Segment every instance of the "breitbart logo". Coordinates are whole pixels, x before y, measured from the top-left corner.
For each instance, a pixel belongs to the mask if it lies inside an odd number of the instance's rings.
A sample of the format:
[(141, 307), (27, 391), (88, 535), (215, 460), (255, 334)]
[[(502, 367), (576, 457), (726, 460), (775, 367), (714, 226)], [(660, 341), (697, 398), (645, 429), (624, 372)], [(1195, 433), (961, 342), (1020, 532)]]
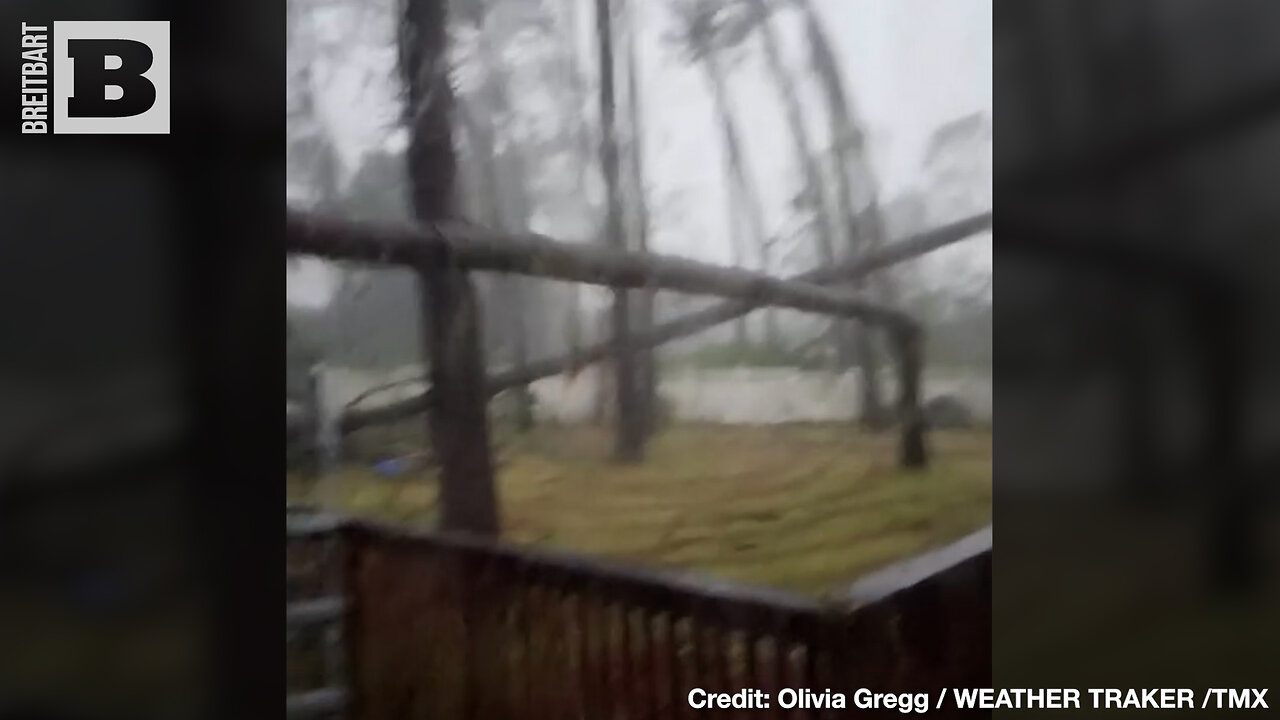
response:
[(20, 47), (21, 59), (21, 127), (23, 134), (169, 134), (170, 130), (170, 30), (168, 21), (57, 21), (48, 26), (22, 22)]

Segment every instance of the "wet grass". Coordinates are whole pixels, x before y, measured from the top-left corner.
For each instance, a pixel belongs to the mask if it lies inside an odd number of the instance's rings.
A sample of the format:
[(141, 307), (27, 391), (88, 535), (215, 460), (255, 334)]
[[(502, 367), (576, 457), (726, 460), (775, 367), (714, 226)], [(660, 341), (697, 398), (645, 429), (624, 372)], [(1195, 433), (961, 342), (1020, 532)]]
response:
[[(619, 467), (609, 460), (609, 431), (590, 427), (547, 427), (499, 442), (499, 481), (505, 539), (518, 543), (543, 545), (663, 567), (696, 570), (731, 579), (816, 594), (839, 588), (866, 571), (955, 539), (987, 523), (991, 515), (991, 437), (988, 431), (932, 433), (933, 464), (927, 472), (907, 473), (895, 468), (896, 435), (863, 433), (841, 423), (766, 427), (680, 425), (663, 432), (650, 443), (645, 464)], [(337, 478), (338, 502), (349, 512), (397, 522), (432, 524), (435, 517), (435, 478), (425, 470), (385, 480), (364, 467), (346, 467)], [(305, 499), (309, 489), (304, 480), (290, 478), (290, 499)]]

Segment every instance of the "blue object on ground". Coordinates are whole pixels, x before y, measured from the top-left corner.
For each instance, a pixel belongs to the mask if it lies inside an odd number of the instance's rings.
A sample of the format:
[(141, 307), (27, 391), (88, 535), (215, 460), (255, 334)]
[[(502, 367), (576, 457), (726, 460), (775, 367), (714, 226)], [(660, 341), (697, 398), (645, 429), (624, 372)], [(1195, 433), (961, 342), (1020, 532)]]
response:
[(382, 477), (393, 477), (407, 472), (410, 468), (410, 464), (407, 458), (400, 457), (387, 459), (380, 461), (373, 466), (373, 470)]

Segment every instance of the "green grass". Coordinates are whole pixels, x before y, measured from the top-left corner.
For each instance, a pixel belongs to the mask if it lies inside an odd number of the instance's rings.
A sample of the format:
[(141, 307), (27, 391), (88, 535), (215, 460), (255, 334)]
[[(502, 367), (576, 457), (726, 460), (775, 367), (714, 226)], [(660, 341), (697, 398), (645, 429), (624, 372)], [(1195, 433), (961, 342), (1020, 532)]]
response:
[[(928, 471), (907, 474), (895, 468), (896, 435), (867, 435), (845, 424), (762, 427), (679, 425), (652, 440), (644, 465), (619, 467), (608, 460), (609, 431), (591, 427), (545, 428), (499, 443), (499, 489), (505, 539), (513, 542), (548, 546), (655, 566), (694, 570), (741, 581), (816, 594), (840, 588), (862, 573), (959, 537), (991, 521), (991, 438), (989, 432), (932, 433), (933, 463)], [(363, 468), (348, 467), (338, 477), (340, 503), (347, 511), (392, 521), (429, 525), (435, 516), (435, 479), (426, 473), (386, 480)], [(293, 477), (289, 482), (291, 499), (306, 499), (307, 484)]]

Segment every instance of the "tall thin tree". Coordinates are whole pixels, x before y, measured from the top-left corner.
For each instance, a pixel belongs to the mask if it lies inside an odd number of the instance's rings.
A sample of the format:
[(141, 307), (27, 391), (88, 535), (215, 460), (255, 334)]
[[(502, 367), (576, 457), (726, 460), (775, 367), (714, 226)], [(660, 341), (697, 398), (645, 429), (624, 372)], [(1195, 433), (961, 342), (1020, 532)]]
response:
[[(640, 71), (638, 12), (637, 4), (633, 2), (626, 5), (624, 37), (626, 43), (628, 127), (628, 164), (630, 183), (631, 228), (634, 234), (633, 248), (642, 251), (649, 250), (650, 216), (644, 168), (644, 113)], [(651, 433), (657, 429), (657, 371), (654, 348), (647, 348), (637, 356), (639, 374), (641, 410), (646, 429)], [(649, 288), (639, 292), (640, 300), (636, 309), (636, 331), (641, 334), (648, 332), (654, 323), (655, 292)]]
[[(527, 229), (531, 210), (527, 192), (527, 170), (521, 148), (511, 143), (499, 157), (496, 118), (506, 116), (513, 106), (507, 71), (495, 40), (504, 35), (494, 0), (469, 0), (470, 18), (476, 26), (478, 59), (484, 73), (478, 98), (483, 111), (469, 114), (475, 132), (478, 160), (481, 165), (490, 220), (503, 230), (514, 231)], [(500, 290), (507, 320), (506, 333), (510, 342), (510, 360), (515, 367), (524, 367), (529, 361), (527, 302), (528, 284), (523, 277), (501, 278)], [(533, 402), (529, 387), (514, 388), (516, 427), (527, 431), (533, 424)]]
[[(731, 100), (726, 69), (724, 65), (724, 45), (723, 7), (708, 0), (680, 0), (671, 4), (682, 23), (679, 40), (686, 54), (701, 67), (711, 89), (725, 158), (728, 183), (727, 210), (732, 262), (736, 265), (745, 265), (745, 241), (734, 231), (741, 223), (746, 225), (761, 265), (767, 270), (770, 264), (768, 239), (758, 190), (750, 170)], [(734, 327), (735, 342), (740, 348), (748, 344), (747, 323), (745, 317), (736, 319)]]
[[(826, 107), (832, 145), (835, 156), (836, 215), (844, 229), (849, 254), (855, 256), (881, 248), (886, 239), (877, 186), (865, 145), (866, 134), (855, 115), (845, 90), (844, 80), (833, 46), (820, 17), (810, 0), (791, 0), (803, 15), (811, 68), (820, 85)], [(841, 345), (853, 354), (844, 360), (853, 360), (859, 368), (861, 376), (862, 421), (870, 427), (881, 427), (888, 419), (879, 376), (880, 360), (870, 329), (845, 325), (855, 333), (851, 341)], [(890, 301), (894, 296), (886, 274), (878, 272), (871, 281), (860, 279), (853, 283), (854, 291), (865, 292), (870, 284), (882, 301)], [(862, 189), (855, 186), (855, 177), (861, 181)]]
[[(624, 248), (626, 244), (619, 184), (619, 152), (615, 122), (616, 109), (612, 9), (610, 0), (596, 0), (596, 32), (599, 54), (600, 76), (601, 164), (605, 180), (607, 200), (607, 219), (606, 236), (614, 246)], [(630, 348), (630, 323), (629, 292), (624, 289), (615, 289), (611, 323), (617, 345), (615, 364), (616, 419), (615, 458), (622, 462), (638, 462), (643, 458), (645, 425), (639, 400), (635, 355)]]
[[(771, 9), (764, 0), (747, 0), (751, 21), (758, 28), (766, 62), (774, 86), (782, 101), (788, 126), (795, 162), (800, 172), (803, 185), (801, 195), (806, 205), (812, 209), (816, 243), (821, 261), (828, 265), (836, 262), (836, 242), (837, 232), (828, 201), (828, 191), (804, 118), (805, 114), (797, 90), (797, 82), (784, 63), (777, 34), (771, 20)], [(844, 338), (844, 334), (837, 331), (834, 335), (837, 345)]]
[[(496, 536), (499, 524), (487, 415), (484, 357), (480, 334), (480, 308), (474, 287), (464, 271), (448, 268), (421, 268), (423, 334), (430, 361), (432, 396), (428, 425), (440, 469), (441, 527), (446, 529)], [(399, 37), (400, 67), (407, 94), (406, 113), (409, 141), (406, 156), (411, 206), (418, 222), (428, 223), (457, 215), (457, 160), (452, 140), (453, 93), (446, 54), (446, 0), (406, 0)]]
[[(561, 59), (564, 75), (565, 145), (572, 158), (575, 187), (590, 229), (586, 236), (597, 239), (602, 233), (604, 211), (592, 197), (591, 177), (599, 158), (592, 145), (596, 133), (587, 109), (591, 99), (580, 46), (582, 26), (581, 0), (562, 0), (559, 7), (561, 20), (557, 25), (561, 33)], [(574, 285), (571, 290), (571, 305), (566, 342), (573, 353), (583, 339), (605, 329), (600, 318), (587, 315), (580, 286)], [(608, 378), (613, 365), (610, 359), (597, 364), (597, 384), (594, 401), (594, 418), (602, 423), (606, 415), (612, 388)], [(574, 367), (571, 374), (576, 375), (578, 368)]]

